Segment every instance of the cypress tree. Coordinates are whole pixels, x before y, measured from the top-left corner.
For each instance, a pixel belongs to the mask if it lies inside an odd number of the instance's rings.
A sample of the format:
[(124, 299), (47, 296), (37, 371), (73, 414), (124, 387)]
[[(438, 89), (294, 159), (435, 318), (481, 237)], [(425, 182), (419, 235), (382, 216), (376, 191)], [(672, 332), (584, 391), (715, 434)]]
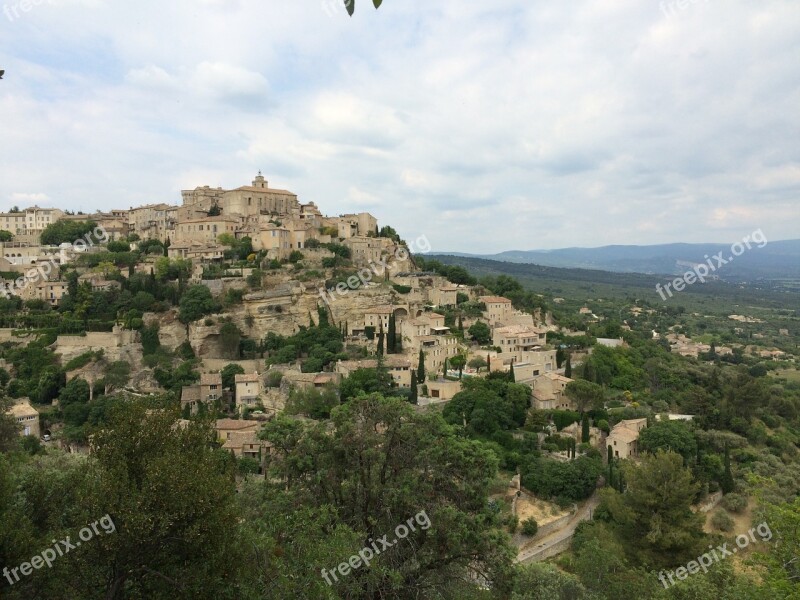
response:
[(565, 377), (570, 378), (571, 378), (572, 374), (572, 370), (571, 361), (569, 354), (566, 359), (565, 372)]
[(514, 363), (512, 362), (509, 374), (509, 379), (511, 383), (515, 383), (515, 378)]
[(724, 473), (720, 485), (724, 495), (733, 492), (735, 488), (735, 483), (732, 475), (728, 445), (726, 442), (724, 454)]
[(588, 443), (590, 439), (590, 430), (589, 419), (588, 415), (584, 413), (582, 421), (582, 435), (581, 439), (582, 443)]
[(396, 324), (395, 315), (391, 314), (389, 318), (388, 326), (387, 349), (387, 354), (391, 354), (396, 352)]
[(417, 374), (413, 369), (411, 372), (411, 392), (409, 397), (409, 401), (414, 405), (418, 404), (418, 389)]
[(423, 385), (426, 380), (425, 363), (425, 357), (424, 353), (420, 348), (419, 355), (419, 359), (417, 373), (417, 378), (419, 383)]
[(384, 354), (384, 350), (385, 336), (383, 329), (381, 325), (378, 337), (377, 344), (377, 353), (380, 357)]

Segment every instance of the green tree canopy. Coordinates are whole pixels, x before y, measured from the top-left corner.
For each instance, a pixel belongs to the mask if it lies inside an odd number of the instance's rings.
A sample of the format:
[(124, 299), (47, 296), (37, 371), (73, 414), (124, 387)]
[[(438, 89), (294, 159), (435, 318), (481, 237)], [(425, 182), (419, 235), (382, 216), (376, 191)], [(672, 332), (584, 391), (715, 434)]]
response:
[(209, 289), (203, 285), (193, 285), (188, 288), (181, 298), (180, 302), (179, 319), (184, 323), (190, 323), (216, 311), (218, 307)]

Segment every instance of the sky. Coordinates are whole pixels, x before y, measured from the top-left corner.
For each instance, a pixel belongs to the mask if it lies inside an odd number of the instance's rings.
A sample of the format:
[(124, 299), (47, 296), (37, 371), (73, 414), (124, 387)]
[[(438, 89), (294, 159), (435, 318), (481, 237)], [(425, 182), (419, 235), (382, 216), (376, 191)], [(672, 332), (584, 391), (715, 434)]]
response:
[(367, 211), (411, 241), (425, 236), (434, 252), (475, 252), (680, 242), (732, 242), (760, 228), (769, 240), (800, 238), (800, 3), (796, 0), (547, 0), (386, 0), (377, 12), (368, 0), (356, 0), (355, 17), (349, 18), (340, 0), (136, 0), (0, 0), (0, 68), (7, 72), (0, 84), (0, 210), (37, 204), (87, 212), (159, 202), (180, 204), (180, 190), (205, 185), (233, 188), (249, 184), (260, 169), (273, 187), (289, 189), (330, 215)]

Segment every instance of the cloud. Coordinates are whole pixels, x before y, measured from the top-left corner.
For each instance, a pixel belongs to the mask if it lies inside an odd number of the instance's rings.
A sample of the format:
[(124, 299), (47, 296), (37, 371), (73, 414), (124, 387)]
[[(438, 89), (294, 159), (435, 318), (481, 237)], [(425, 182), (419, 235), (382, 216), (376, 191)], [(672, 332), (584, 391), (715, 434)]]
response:
[(10, 195), (10, 203), (14, 205), (18, 205), (22, 208), (32, 205), (40, 204), (49, 202), (50, 200), (49, 195), (42, 193), (22, 193), (16, 192), (11, 194)]
[(491, 252), (509, 249), (699, 241), (725, 236), (735, 239), (760, 227), (773, 239), (796, 237), (799, 230), (800, 98), (800, 6), (792, 0), (697, 2), (668, 15), (655, 2), (578, 0), (567, 4), (498, 0), (489, 4), (447, 0), (387, 0), (379, 11), (326, 11), (326, 2), (258, 3), (251, 0), (178, 0), (166, 4), (145, 0), (136, 4), (66, 1), (43, 5), (14, 22), (0, 22), (0, 59), (8, 72), (0, 88), (4, 143), (0, 147), (0, 199), (26, 189), (46, 195), (48, 204), (83, 211), (157, 201), (180, 203), (180, 189), (200, 185), (234, 187), (247, 183), (260, 168), (275, 187), (287, 187), (331, 214), (368, 209), (409, 239), (425, 234), (437, 250)]

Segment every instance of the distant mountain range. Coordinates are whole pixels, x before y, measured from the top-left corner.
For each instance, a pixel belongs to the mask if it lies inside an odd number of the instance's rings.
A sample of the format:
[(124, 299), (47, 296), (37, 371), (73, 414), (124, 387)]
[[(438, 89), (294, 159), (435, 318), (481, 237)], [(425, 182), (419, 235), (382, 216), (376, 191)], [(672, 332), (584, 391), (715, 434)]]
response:
[[(713, 274), (726, 281), (748, 281), (762, 279), (800, 279), (800, 240), (784, 240), (767, 243), (760, 248), (754, 242), (738, 256), (733, 256), (731, 244), (691, 244), (679, 243), (647, 246), (617, 245), (594, 248), (570, 248), (551, 250), (510, 251), (489, 255), (481, 255), (451, 252), (442, 254), (514, 263), (531, 264), (554, 267), (601, 270), (622, 273), (638, 273), (658, 275), (675, 275), (683, 273), (695, 264), (707, 262), (706, 256), (710, 258), (716, 269)], [(720, 254), (729, 263), (718, 266), (714, 256)]]

